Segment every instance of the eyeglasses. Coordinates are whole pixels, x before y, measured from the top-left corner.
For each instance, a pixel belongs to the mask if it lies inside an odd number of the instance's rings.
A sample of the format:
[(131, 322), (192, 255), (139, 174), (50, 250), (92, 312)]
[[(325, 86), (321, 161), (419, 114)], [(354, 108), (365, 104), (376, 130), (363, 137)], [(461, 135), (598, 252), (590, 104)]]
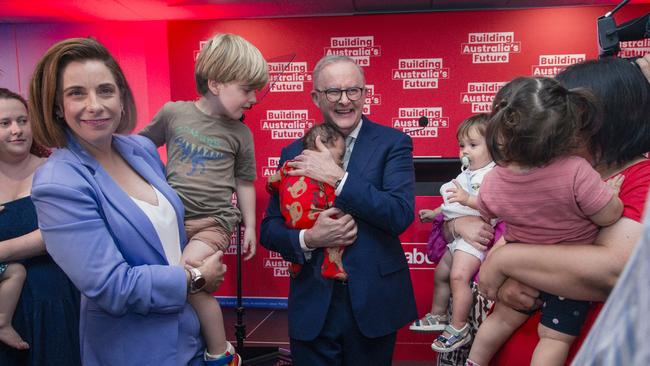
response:
[(365, 88), (361, 87), (352, 87), (345, 89), (331, 88), (324, 90), (320, 90), (316, 89), (314, 90), (320, 93), (324, 93), (328, 101), (334, 103), (338, 102), (341, 99), (344, 92), (350, 101), (355, 101), (359, 100), (362, 96)]

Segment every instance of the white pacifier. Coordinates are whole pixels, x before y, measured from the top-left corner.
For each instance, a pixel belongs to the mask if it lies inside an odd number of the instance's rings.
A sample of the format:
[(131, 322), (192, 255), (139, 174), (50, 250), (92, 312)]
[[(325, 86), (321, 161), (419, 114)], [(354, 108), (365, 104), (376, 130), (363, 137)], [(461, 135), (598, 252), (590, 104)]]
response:
[(471, 161), (469, 156), (468, 155), (464, 155), (460, 158), (461, 164), (461, 171), (463, 171), (469, 168)]

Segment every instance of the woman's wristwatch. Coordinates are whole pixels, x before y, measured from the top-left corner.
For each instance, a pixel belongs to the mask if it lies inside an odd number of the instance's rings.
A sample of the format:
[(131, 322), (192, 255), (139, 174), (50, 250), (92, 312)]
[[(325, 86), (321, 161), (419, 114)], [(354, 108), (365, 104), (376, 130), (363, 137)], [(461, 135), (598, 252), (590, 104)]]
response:
[(206, 281), (199, 269), (191, 267), (186, 267), (190, 275), (188, 287), (188, 291), (191, 295), (198, 292), (201, 291), (206, 284)]

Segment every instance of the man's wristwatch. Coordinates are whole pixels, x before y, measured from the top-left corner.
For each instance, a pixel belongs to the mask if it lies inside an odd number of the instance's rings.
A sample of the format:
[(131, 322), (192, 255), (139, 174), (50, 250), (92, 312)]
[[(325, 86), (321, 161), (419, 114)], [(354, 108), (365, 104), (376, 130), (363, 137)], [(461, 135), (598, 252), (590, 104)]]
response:
[(206, 281), (199, 269), (190, 267), (189, 266), (188, 270), (190, 274), (189, 293), (192, 294), (196, 293), (202, 290), (205, 285), (206, 285)]

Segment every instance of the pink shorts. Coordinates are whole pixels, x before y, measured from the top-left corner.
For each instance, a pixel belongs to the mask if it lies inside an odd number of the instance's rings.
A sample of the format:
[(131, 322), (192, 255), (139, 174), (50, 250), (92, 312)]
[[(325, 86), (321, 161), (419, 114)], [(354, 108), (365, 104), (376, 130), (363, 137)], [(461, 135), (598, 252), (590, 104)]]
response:
[(206, 217), (198, 219), (189, 219), (184, 222), (188, 242), (192, 240), (197, 240), (203, 242), (216, 251), (220, 250), (225, 252), (229, 245), (231, 240), (231, 233), (216, 222), (214, 218), (210, 217)]

